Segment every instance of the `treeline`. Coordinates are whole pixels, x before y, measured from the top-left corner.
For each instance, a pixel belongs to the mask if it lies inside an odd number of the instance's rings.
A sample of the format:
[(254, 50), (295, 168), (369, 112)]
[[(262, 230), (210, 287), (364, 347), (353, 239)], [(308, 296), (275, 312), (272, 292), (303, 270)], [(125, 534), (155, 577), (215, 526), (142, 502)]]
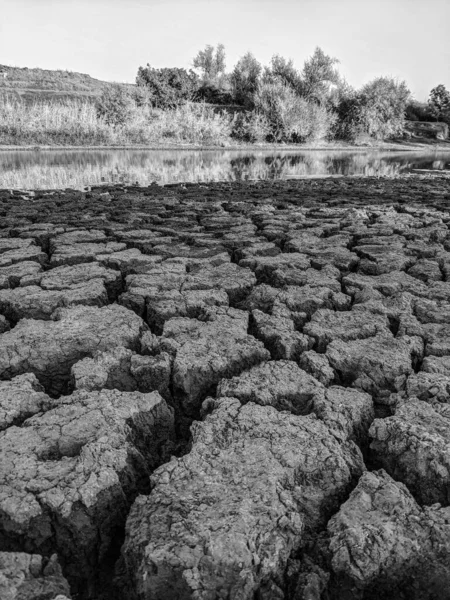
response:
[(206, 103), (230, 115), (231, 138), (246, 142), (281, 142), (298, 143), (329, 139), (338, 139), (354, 142), (366, 138), (385, 139), (402, 136), (405, 119), (450, 121), (450, 94), (442, 84), (431, 90), (429, 104), (414, 103), (406, 83), (390, 77), (378, 77), (359, 89), (352, 88), (338, 72), (338, 59), (327, 55), (317, 47), (312, 56), (306, 59), (301, 69), (297, 69), (292, 60), (278, 55), (273, 56), (269, 65), (265, 67), (249, 52), (240, 58), (230, 73), (226, 71), (226, 58), (224, 45), (215, 47), (208, 45), (193, 58), (192, 64), (196, 71), (179, 68), (154, 68), (149, 65), (138, 69), (135, 89), (131, 99), (119, 88), (106, 91), (98, 102), (99, 114), (116, 123), (124, 122), (133, 102), (161, 110), (172, 110), (186, 103)]
[(273, 56), (269, 65), (264, 66), (249, 52), (242, 56), (230, 72), (226, 71), (226, 56), (223, 44), (216, 47), (208, 46), (192, 59), (194, 69), (139, 67), (135, 86), (108, 84), (95, 101), (75, 100), (56, 102), (41, 101), (28, 104), (14, 98), (0, 99), (0, 144), (83, 145), (205, 145), (226, 146), (235, 143), (314, 143), (321, 141), (341, 140), (358, 144), (403, 136), (405, 119), (419, 121), (443, 121), (450, 124), (450, 94), (442, 84), (432, 90), (427, 104), (415, 103), (405, 82), (389, 77), (378, 77), (359, 89), (352, 88), (339, 73), (339, 60), (326, 54), (318, 47), (299, 69), (291, 60), (278, 55)]

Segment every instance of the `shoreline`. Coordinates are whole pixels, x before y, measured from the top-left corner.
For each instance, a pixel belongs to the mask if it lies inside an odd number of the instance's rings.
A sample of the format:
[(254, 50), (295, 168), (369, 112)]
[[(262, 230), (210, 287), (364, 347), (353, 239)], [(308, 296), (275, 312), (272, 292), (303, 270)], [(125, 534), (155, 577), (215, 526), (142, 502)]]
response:
[(433, 144), (414, 142), (382, 142), (371, 145), (356, 145), (341, 143), (319, 144), (246, 144), (214, 145), (209, 146), (173, 144), (117, 145), (100, 145), (86, 146), (66, 145), (62, 146), (58, 145), (0, 145), (0, 152), (59, 151), (100, 151), (123, 150), (174, 151), (200, 151), (204, 152), (213, 151), (285, 151), (308, 152), (312, 151), (343, 152), (413, 152), (420, 151), (432, 153), (443, 152), (450, 152), (450, 142)]

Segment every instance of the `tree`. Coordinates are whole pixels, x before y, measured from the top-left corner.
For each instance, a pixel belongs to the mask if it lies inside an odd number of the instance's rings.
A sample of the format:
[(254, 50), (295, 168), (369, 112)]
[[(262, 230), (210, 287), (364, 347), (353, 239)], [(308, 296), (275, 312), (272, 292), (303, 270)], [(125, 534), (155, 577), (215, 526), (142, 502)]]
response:
[(139, 67), (136, 82), (137, 86), (143, 86), (148, 89), (152, 105), (161, 108), (173, 108), (189, 100), (191, 100), (198, 86), (198, 77), (191, 69), (189, 72), (181, 68), (168, 68), (154, 69), (148, 63), (146, 67)]
[(272, 56), (270, 67), (266, 67), (263, 78), (265, 83), (273, 83), (278, 82), (288, 86), (297, 93), (300, 93), (302, 83), (300, 74), (294, 66), (292, 59), (286, 59), (279, 55)]
[(441, 120), (448, 123), (450, 122), (450, 92), (446, 89), (444, 85), (440, 84), (431, 90), (428, 102), (430, 108), (437, 121)]
[(404, 81), (399, 82), (393, 78), (385, 77), (378, 77), (364, 86), (361, 90), (351, 97), (347, 98), (340, 110), (342, 121), (341, 130), (346, 132), (347, 136), (353, 138), (361, 134), (365, 134), (376, 139), (383, 139), (402, 134), (404, 125), (406, 108), (411, 94)]
[(202, 71), (202, 79), (203, 83), (218, 83), (221, 77), (225, 74), (226, 62), (225, 48), (223, 44), (218, 44), (216, 50), (212, 45), (207, 45), (204, 50), (200, 50), (193, 60), (193, 67)]
[(251, 108), (253, 107), (253, 96), (257, 89), (262, 67), (252, 53), (248, 52), (237, 62), (231, 75), (231, 81), (233, 88), (235, 100), (239, 103)]
[(301, 95), (320, 104), (324, 103), (328, 98), (333, 87), (339, 85), (341, 81), (340, 75), (334, 65), (340, 63), (338, 59), (326, 55), (321, 48), (317, 47), (311, 57), (305, 61), (301, 75)]

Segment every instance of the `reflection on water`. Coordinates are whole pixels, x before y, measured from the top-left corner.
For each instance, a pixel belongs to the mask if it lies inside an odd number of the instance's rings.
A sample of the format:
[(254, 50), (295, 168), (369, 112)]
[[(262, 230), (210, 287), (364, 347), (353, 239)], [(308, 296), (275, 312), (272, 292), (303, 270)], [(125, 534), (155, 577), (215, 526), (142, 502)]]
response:
[(0, 188), (42, 189), (47, 188), (78, 188), (104, 182), (151, 184), (154, 180), (159, 183), (249, 180), (282, 179), (332, 175), (394, 176), (411, 168), (430, 169), (450, 169), (450, 154), (442, 153), (425, 154), (411, 153), (296, 151), (178, 151), (138, 150), (62, 151), (24, 151), (0, 152)]

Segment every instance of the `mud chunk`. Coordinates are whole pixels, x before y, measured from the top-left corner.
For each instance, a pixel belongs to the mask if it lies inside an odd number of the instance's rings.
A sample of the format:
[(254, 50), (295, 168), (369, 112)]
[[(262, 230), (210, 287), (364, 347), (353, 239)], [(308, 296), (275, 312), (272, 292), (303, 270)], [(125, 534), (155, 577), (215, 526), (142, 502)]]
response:
[(269, 350), (273, 359), (277, 359), (298, 360), (302, 353), (307, 350), (312, 346), (312, 340), (307, 336), (295, 330), (295, 324), (292, 318), (280, 315), (269, 315), (257, 310), (252, 311), (253, 327), (253, 332), (256, 338), (262, 341)]
[(50, 261), (51, 266), (72, 265), (94, 261), (98, 255), (108, 255), (126, 249), (126, 244), (115, 242), (106, 242), (104, 243), (87, 243), (59, 244), (55, 245)]
[(327, 309), (320, 309), (312, 315), (310, 322), (306, 324), (303, 330), (305, 334), (311, 336), (315, 341), (315, 349), (319, 352), (324, 353), (328, 344), (335, 340), (349, 341), (354, 340), (363, 339), (380, 335), (387, 336), (391, 335), (389, 328), (389, 321), (385, 316), (361, 311), (345, 311), (337, 312)]
[(217, 289), (224, 290), (227, 294), (231, 304), (235, 304), (246, 297), (256, 283), (255, 275), (250, 270), (231, 263), (225, 263), (216, 267), (202, 268), (188, 274), (183, 284), (182, 291), (193, 290)]
[(327, 357), (312, 350), (302, 353), (298, 362), (299, 366), (305, 371), (310, 374), (321, 383), (326, 386), (330, 385), (333, 381), (335, 376), (333, 369), (331, 368)]
[(413, 371), (413, 360), (423, 352), (423, 347), (418, 338), (407, 338), (395, 339), (391, 336), (378, 336), (375, 337), (347, 342), (337, 340), (330, 343), (327, 348), (326, 355), (340, 382), (358, 388), (371, 394), (380, 403), (387, 401), (391, 392), (397, 392), (403, 389), (407, 378)]
[[(253, 270), (259, 282), (275, 285), (274, 279), (278, 279), (281, 271), (290, 269), (301, 270), (307, 270), (311, 265), (309, 258), (305, 255), (300, 253), (283, 253), (275, 256), (259, 257), (248, 258), (240, 261), (239, 265), (242, 267), (247, 267)], [(275, 271), (278, 271), (277, 277), (274, 276)]]
[(129, 506), (139, 492), (148, 491), (147, 476), (161, 461), (161, 445), (173, 436), (173, 413), (157, 392), (151, 394), (125, 393), (112, 390), (98, 392), (79, 391), (71, 396), (59, 398), (59, 406), (43, 414), (32, 417), (23, 423), (22, 427), (10, 427), (0, 434), (0, 449), (4, 459), (0, 468), (0, 548), (14, 551), (20, 547), (27, 551), (45, 554), (56, 550), (74, 591), (83, 591), (87, 580), (95, 578), (117, 530), (123, 523)]
[(109, 298), (114, 299), (121, 288), (122, 283), (121, 274), (117, 270), (108, 269), (97, 263), (84, 263), (78, 265), (58, 267), (44, 273), (40, 279), (39, 284), (44, 290), (58, 290), (69, 289), (94, 280), (102, 280), (107, 290)]
[(84, 357), (93, 355), (96, 351), (107, 350), (116, 346), (122, 346), (132, 349), (137, 349), (139, 345), (139, 336), (147, 328), (138, 316), (124, 308), (116, 305), (101, 308), (80, 306), (56, 310), (52, 321), (42, 321), (27, 319), (21, 320), (15, 328), (0, 337), (0, 379), (8, 379), (26, 372), (33, 372), (49, 393), (57, 394), (64, 390), (68, 380), (71, 366)]
[(18, 287), (11, 290), (0, 290), (0, 312), (15, 323), (21, 319), (50, 319), (52, 314), (57, 308), (76, 305), (96, 306), (100, 307), (108, 304), (108, 296), (102, 280), (96, 279), (87, 283), (74, 286), (66, 290), (43, 290), (37, 286)]
[(27, 373), (16, 377), (9, 381), (0, 381), (0, 430), (5, 429), (13, 424), (16, 425), (33, 415), (40, 412), (44, 412), (54, 405), (54, 400), (45, 394), (43, 389), (34, 375), (30, 373)]
[(131, 248), (109, 253), (99, 253), (96, 257), (97, 261), (106, 267), (113, 269), (119, 270), (123, 276), (127, 276), (131, 274), (141, 273), (145, 273), (152, 270), (156, 264), (160, 263), (163, 259), (163, 257), (159, 255), (145, 255), (141, 253), (141, 251), (135, 248)]
[(416, 397), (421, 400), (433, 403), (435, 401), (447, 403), (450, 399), (450, 376), (437, 373), (429, 373), (420, 371), (420, 372), (412, 375), (408, 378), (406, 387), (407, 397)]
[(70, 596), (70, 588), (61, 571), (56, 554), (47, 559), (39, 555), (20, 552), (0, 552), (0, 597), (4, 600), (68, 600)]
[(236, 399), (224, 398), (217, 401), (215, 410), (202, 422), (195, 422), (192, 428), (193, 444), (190, 453), (159, 468), (152, 476), (153, 490), (149, 497), (138, 497), (128, 517), (123, 557), (138, 598), (152, 597), (156, 600), (169, 600), (182, 597), (203, 600), (220, 597), (251, 599), (259, 588), (283, 573), (291, 551), (300, 545), (306, 530), (313, 530), (321, 525), (349, 488), (352, 482), (364, 469), (359, 453), (351, 442), (339, 444), (321, 422), (249, 403), (244, 406)]
[(263, 363), (231, 379), (223, 379), (219, 384), (217, 390), (217, 397), (234, 397), (239, 399), (242, 404), (253, 402), (264, 406), (267, 405), (272, 406), (278, 410), (286, 410), (297, 415), (307, 415), (313, 411), (315, 395), (322, 390), (322, 385), (310, 375), (304, 371), (294, 362), (287, 360), (280, 360)]
[(279, 247), (274, 244), (273, 242), (258, 242), (246, 247), (236, 250), (236, 258), (238, 261), (242, 260), (256, 256), (276, 256), (281, 252)]
[(428, 373), (434, 373), (443, 375), (450, 376), (450, 356), (434, 357), (436, 356), (429, 356), (424, 359), (422, 364), (421, 371)]
[(354, 389), (337, 386), (332, 386), (315, 395), (313, 403), (313, 412), (329, 429), (338, 439), (345, 440), (353, 440), (361, 446), (366, 446), (369, 428), (374, 418), (374, 410), (372, 397), (368, 394)]
[(210, 310), (205, 321), (182, 318), (175, 318), (165, 322), (162, 337), (153, 339), (154, 346), (152, 351), (166, 351), (174, 356), (172, 379), (175, 394), (179, 399), (186, 414), (195, 417), (204, 398), (213, 391), (217, 383), (224, 377), (231, 377), (261, 362), (269, 359), (270, 355), (261, 342), (247, 334), (248, 326), (248, 314), (236, 309), (216, 308)]
[(70, 245), (80, 243), (106, 243), (108, 239), (105, 233), (100, 230), (77, 229), (68, 232), (62, 233), (53, 237), (50, 242), (50, 247), (53, 252), (58, 246), (65, 245)]
[(10, 325), (6, 318), (2, 315), (0, 315), (0, 334), (5, 332), (10, 330)]
[(447, 406), (436, 404), (432, 405), (413, 398), (398, 402), (394, 416), (383, 419), (376, 419), (370, 429), (370, 435), (373, 439), (371, 447), (379, 463), (395, 479), (404, 483), (420, 503), (431, 504), (438, 502), (444, 505), (450, 505), (450, 413)]
[(86, 358), (73, 365), (71, 372), (75, 388), (87, 390), (115, 389), (123, 391), (135, 391), (146, 392), (157, 391), (165, 398), (171, 397), (169, 391), (171, 368), (170, 356), (166, 353), (155, 356), (142, 356), (122, 347), (118, 347), (105, 352), (98, 352), (91, 358)]
[[(19, 263), (23, 261), (30, 262), (36, 262), (42, 265), (46, 263), (48, 258), (46, 254), (41, 249), (41, 248), (32, 244), (27, 244), (22, 247), (18, 247), (4, 252), (0, 252), (0, 268), (8, 267), (8, 266)], [(19, 240), (24, 242), (27, 240)]]
[(278, 287), (293, 285), (302, 286), (307, 285), (311, 287), (326, 287), (334, 292), (341, 292), (341, 285), (339, 279), (339, 271), (334, 267), (327, 266), (320, 270), (311, 268), (305, 270), (293, 269), (278, 269), (273, 272), (272, 280), (274, 285)]
[(450, 513), (448, 508), (428, 507), (421, 509), (404, 485), (394, 481), (384, 470), (363, 473), (357, 486), (335, 516), (329, 521), (328, 530), (331, 537), (332, 566), (336, 574), (349, 578), (352, 594), (347, 597), (361, 597), (364, 589), (364, 598), (384, 598), (391, 600), (402, 597), (407, 597), (413, 600), (429, 600), (447, 597), (450, 584)]
[(356, 246), (354, 249), (361, 258), (358, 268), (358, 272), (370, 275), (379, 275), (395, 271), (402, 271), (412, 266), (415, 262), (414, 257), (405, 254), (400, 245), (396, 247), (391, 244), (389, 246), (385, 245), (375, 245), (368, 245)]
[(35, 285), (39, 282), (39, 275), (42, 271), (42, 265), (37, 262), (31, 261), (25, 261), (20, 263), (16, 263), (13, 265), (0, 268), (0, 289), (4, 289), (17, 287), (18, 285), (22, 285), (22, 282), (26, 280), (30, 281), (30, 284)]
[(440, 281), (443, 279), (441, 271), (438, 262), (427, 259), (419, 259), (415, 264), (415, 265), (408, 270), (408, 274), (421, 280), (425, 282), (432, 281)]
[(312, 236), (306, 233), (294, 239), (290, 239), (285, 246), (285, 251), (296, 252), (300, 252), (307, 255), (311, 260), (311, 265), (315, 268), (321, 268), (328, 265), (332, 265), (342, 271), (348, 271), (356, 266), (359, 261), (358, 255), (351, 251), (346, 247), (350, 240), (350, 236), (346, 234), (331, 236), (327, 238), (320, 238), (316, 236)]

